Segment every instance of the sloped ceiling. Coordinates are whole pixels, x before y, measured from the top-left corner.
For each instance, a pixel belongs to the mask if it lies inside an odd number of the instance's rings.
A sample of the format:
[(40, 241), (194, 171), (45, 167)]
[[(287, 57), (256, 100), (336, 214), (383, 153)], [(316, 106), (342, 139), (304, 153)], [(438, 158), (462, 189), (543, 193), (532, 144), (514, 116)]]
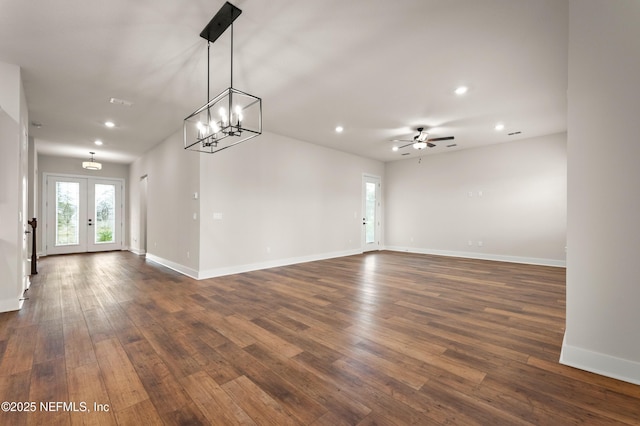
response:
[[(435, 153), (538, 136), (566, 130), (568, 3), (563, 0), (241, 0), (232, 2), (244, 12), (234, 23), (234, 87), (263, 98), (264, 130), (384, 161)], [(198, 35), (224, 2), (217, 0), (124, 0), (94, 1), (66, 0), (48, 1), (0, 0), (0, 61), (21, 66), (31, 121), (42, 125), (30, 129), (40, 152), (82, 158), (95, 150), (99, 160), (129, 163), (182, 126), (182, 119), (206, 102), (206, 41)], [(216, 94), (229, 85), (229, 31), (211, 46), (211, 93)], [(432, 137), (455, 136), (456, 148), (446, 148), (444, 143), (426, 151), (391, 151), (394, 139), (412, 139), (416, 127), (427, 126)], [(470, 87), (467, 95), (457, 96), (452, 91), (461, 84)], [(108, 103), (112, 97), (133, 102), (129, 107)], [(114, 120), (116, 128), (106, 129), (103, 121)], [(507, 126), (500, 133), (493, 129), (499, 121)], [(333, 130), (338, 124), (346, 128), (340, 135)], [(105, 141), (103, 147), (93, 145), (95, 138)]]

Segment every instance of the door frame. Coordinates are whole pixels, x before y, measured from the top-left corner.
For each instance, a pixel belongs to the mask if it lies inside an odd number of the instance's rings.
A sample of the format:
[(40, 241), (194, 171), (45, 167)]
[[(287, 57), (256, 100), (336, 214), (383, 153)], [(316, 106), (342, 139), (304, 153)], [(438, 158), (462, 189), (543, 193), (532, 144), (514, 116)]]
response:
[(373, 174), (363, 173), (361, 185), (361, 217), (365, 218), (366, 202), (366, 183), (374, 180), (377, 185), (376, 190), (376, 208), (375, 213), (376, 221), (374, 229), (375, 233), (375, 241), (372, 243), (366, 244), (366, 228), (363, 223), (361, 227), (361, 248), (362, 252), (374, 251), (382, 249), (381, 241), (382, 237), (382, 188), (381, 190), (382, 181), (382, 177)]
[(148, 205), (148, 173), (140, 177), (139, 189), (139, 228), (138, 245), (137, 250), (139, 255), (146, 255), (147, 251), (147, 223), (148, 215), (147, 217)]
[(120, 239), (115, 243), (120, 247), (120, 251), (124, 249), (124, 245), (125, 235), (124, 236), (126, 218), (125, 213), (125, 207), (126, 199), (125, 192), (126, 188), (125, 183), (125, 179), (121, 178), (87, 175), (80, 175), (60, 173), (44, 172), (42, 175), (42, 189), (41, 193), (42, 209), (42, 214), (43, 224), (40, 237), (42, 242), (42, 256), (48, 256), (48, 235), (49, 223), (48, 188), (48, 179), (51, 177), (75, 179), (87, 179), (87, 183), (89, 179), (100, 180), (104, 180), (115, 181), (121, 184), (120, 205), (120, 225), (116, 224), (119, 228)]
[[(29, 175), (29, 143), (28, 132), (24, 122), (21, 121), (20, 147), (19, 150), (19, 162), (18, 166), (20, 182), (19, 209), (19, 219), (22, 226), (22, 243), (19, 267), (21, 267), (21, 295), (30, 288), (31, 259), (29, 251), (28, 235), (34, 231), (29, 224), (28, 209), (29, 185), (30, 176)], [(23, 295), (20, 304), (25, 299)], [(32, 235), (32, 243), (35, 236), (36, 235)]]

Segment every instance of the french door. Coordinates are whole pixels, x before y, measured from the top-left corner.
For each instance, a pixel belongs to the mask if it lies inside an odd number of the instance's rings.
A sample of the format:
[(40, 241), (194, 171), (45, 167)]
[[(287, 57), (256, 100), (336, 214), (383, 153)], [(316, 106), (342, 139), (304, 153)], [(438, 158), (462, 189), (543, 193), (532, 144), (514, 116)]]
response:
[(381, 181), (380, 177), (367, 175), (363, 175), (362, 190), (362, 210), (363, 214), (362, 243), (362, 248), (363, 252), (375, 250), (380, 250), (381, 216)]
[(46, 197), (45, 196), (46, 239), (45, 254), (58, 254), (115, 250), (122, 250), (123, 234), (123, 181), (118, 179), (105, 179), (50, 175), (46, 175), (45, 179)]

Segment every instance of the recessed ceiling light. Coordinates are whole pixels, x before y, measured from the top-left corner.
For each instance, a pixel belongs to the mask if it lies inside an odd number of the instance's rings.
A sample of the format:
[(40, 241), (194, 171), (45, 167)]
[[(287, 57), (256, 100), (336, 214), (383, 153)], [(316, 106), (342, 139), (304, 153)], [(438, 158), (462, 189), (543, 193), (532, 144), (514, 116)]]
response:
[(399, 148), (396, 146), (395, 146), (391, 149), (395, 152), (396, 150), (397, 152)]
[(455, 92), (456, 95), (463, 95), (467, 93), (468, 89), (468, 87), (464, 86), (459, 86), (461, 87), (457, 87), (454, 92)]
[(341, 126), (337, 126), (335, 129), (336, 132), (338, 133), (342, 133), (344, 130), (345, 129)]
[(504, 130), (505, 126), (503, 123), (497, 123), (494, 128), (496, 131), (500, 131)]
[(115, 123), (111, 121), (106, 121), (104, 124), (106, 127), (111, 128), (115, 127)]
[(95, 145), (96, 145), (100, 146), (104, 144), (103, 143), (101, 140), (96, 140), (94, 141)]

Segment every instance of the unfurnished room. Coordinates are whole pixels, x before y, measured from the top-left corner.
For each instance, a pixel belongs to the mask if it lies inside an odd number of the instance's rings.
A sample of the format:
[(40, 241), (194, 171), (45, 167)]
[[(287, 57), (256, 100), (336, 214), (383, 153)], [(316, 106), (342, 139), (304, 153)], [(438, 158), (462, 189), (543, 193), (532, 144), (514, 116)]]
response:
[(0, 0), (0, 425), (640, 425), (640, 142), (640, 3), (636, 0), (186, 0), (113, 0), (108, 2)]

